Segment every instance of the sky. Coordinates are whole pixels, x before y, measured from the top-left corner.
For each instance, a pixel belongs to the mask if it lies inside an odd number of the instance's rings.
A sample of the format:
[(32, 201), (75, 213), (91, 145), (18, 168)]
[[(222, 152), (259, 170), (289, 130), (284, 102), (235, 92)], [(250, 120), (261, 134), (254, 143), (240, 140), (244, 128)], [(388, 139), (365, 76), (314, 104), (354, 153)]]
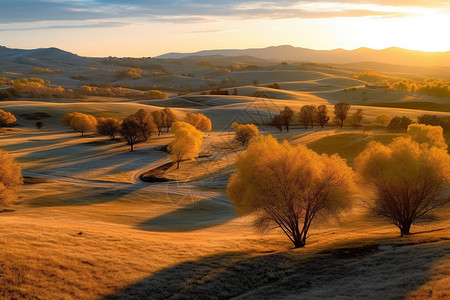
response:
[(241, 49), (285, 45), (324, 50), (337, 48), (354, 49), (361, 47), (380, 49), (395, 47), (426, 51), (450, 51), (450, 0), (397, 0), (313, 0), (307, 1), (285, 0), (273, 1), (201, 0), (0, 0), (0, 45), (15, 48), (28, 49), (46, 47), (56, 47), (84, 56), (150, 57), (170, 52), (191, 52), (213, 49)]

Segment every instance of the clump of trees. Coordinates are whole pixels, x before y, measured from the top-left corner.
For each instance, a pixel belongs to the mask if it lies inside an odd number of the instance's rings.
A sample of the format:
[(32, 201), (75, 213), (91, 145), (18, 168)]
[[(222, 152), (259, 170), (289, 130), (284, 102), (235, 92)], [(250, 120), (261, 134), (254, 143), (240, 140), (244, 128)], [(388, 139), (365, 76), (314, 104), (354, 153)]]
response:
[(148, 112), (143, 109), (139, 109), (135, 114), (131, 114), (125, 119), (123, 121), (120, 132), (121, 135), (130, 147), (130, 152), (134, 151), (134, 145), (138, 143), (144, 142), (148, 140), (152, 134), (158, 130), (152, 117)]
[(383, 127), (388, 124), (389, 124), (389, 123), (391, 119), (389, 116), (382, 114), (384, 115), (379, 115), (375, 118), (374, 122), (379, 125)]
[(271, 83), (273, 84), (269, 84), (268, 87), (274, 89), (280, 89), (281, 88), (279, 84), (277, 83)]
[[(399, 228), (402, 236), (410, 234), (411, 225), (417, 220), (425, 216), (434, 209), (450, 201), (441, 195), (442, 186), (450, 181), (450, 156), (444, 147), (436, 147), (436, 137), (431, 137), (423, 140), (423, 136), (427, 136), (431, 129), (423, 127), (417, 127), (410, 130), (411, 136), (398, 138), (386, 146), (376, 142), (370, 142), (367, 147), (355, 160), (355, 167), (360, 179), (374, 195), (374, 202), (369, 204), (371, 210), (380, 216), (384, 217)], [(430, 143), (419, 143), (414, 140), (416, 139), (420, 142), (426, 140)], [(423, 133), (417, 133), (423, 129)]]
[(445, 117), (434, 115), (425, 114), (418, 117), (418, 123), (427, 125), (438, 126), (442, 127), (443, 131), (444, 137), (447, 140), (447, 144), (450, 144), (450, 117)]
[(141, 70), (143, 69), (137, 68), (128, 68), (130, 69), (121, 70), (116, 73), (118, 79), (126, 78), (137, 79), (141, 78), (147, 74)]
[(288, 237), (296, 248), (305, 246), (311, 224), (320, 215), (335, 214), (350, 206), (354, 174), (343, 159), (336, 155), (330, 156), (317, 154), (303, 145), (292, 146), (286, 141), (280, 144), (272, 136), (260, 136), (250, 144), (247, 150), (239, 156), (237, 163), (238, 172), (232, 175), (227, 187), (227, 193), (239, 215), (254, 213), (258, 216), (256, 224), (260, 229), (267, 229), (273, 225), (279, 227)]
[(442, 80), (436, 79), (413, 80), (409, 79), (385, 76), (377, 72), (371, 71), (365, 71), (354, 75), (354, 79), (355, 78), (365, 81), (388, 85), (391, 89), (409, 92), (421, 93), (438, 97), (450, 97), (450, 82)]
[(351, 119), (351, 123), (354, 128), (358, 128), (362, 126), (362, 121), (364, 117), (364, 115), (362, 109), (358, 109), (352, 114)]
[(109, 117), (101, 117), (97, 119), (97, 130), (99, 134), (107, 136), (111, 138), (111, 139), (115, 139), (116, 137), (119, 133), (121, 129), (122, 123), (123, 121), (120, 120), (115, 118)]
[(387, 127), (391, 132), (406, 132), (407, 129), (409, 125), (413, 123), (413, 120), (405, 116), (400, 117), (398, 116), (394, 116), (390, 121)]
[(210, 91), (210, 95), (229, 95), (229, 94), (228, 90), (223, 90), (219, 88), (215, 89)]
[(31, 73), (35, 73), (39, 74), (46, 73), (60, 73), (64, 72), (60, 69), (54, 69), (46, 68), (34, 67), (31, 69)]
[(71, 113), (66, 113), (61, 120), (61, 125), (65, 126), (69, 126), (73, 128), (75, 132), (80, 132), (82, 137), (83, 135), (84, 137), (84, 133), (88, 131), (96, 130), (97, 126), (97, 120), (94, 116), (87, 114), (75, 112), (69, 112)]
[(244, 146), (250, 142), (253, 139), (258, 136), (259, 132), (258, 128), (256, 125), (252, 124), (239, 124), (235, 122), (233, 122), (231, 126), (236, 131), (235, 138), (238, 141)]
[(334, 112), (335, 116), (334, 119), (337, 124), (342, 128), (345, 120), (346, 120), (348, 112), (351, 106), (350, 104), (342, 102), (340, 102), (334, 106)]
[(15, 161), (8, 153), (0, 149), (0, 205), (7, 205), (13, 202), (17, 199), (17, 193), (20, 187), (23, 183), (23, 179), (20, 166)]
[(435, 126), (420, 124), (412, 124), (408, 126), (407, 135), (411, 137), (411, 139), (421, 145), (425, 144), (427, 146), (432, 147), (436, 147), (446, 149), (448, 147), (445, 141), (443, 134), (443, 130), (441, 126)]
[(168, 97), (167, 93), (162, 92), (158, 90), (141, 91), (137, 90), (129, 89), (121, 87), (97, 87), (85, 85), (82, 85), (82, 93), (86, 95), (95, 96), (115, 97), (119, 97), (133, 99), (165, 99)]
[(192, 125), (188, 123), (184, 122), (175, 122), (171, 128), (170, 132), (174, 134), (174, 140), (168, 145), (168, 149), (170, 152), (172, 160), (177, 163), (177, 168), (178, 170), (181, 160), (194, 159), (199, 156), (200, 149), (203, 139), (204, 133), (196, 128)]
[(185, 122), (186, 122), (192, 125), (197, 129), (201, 131), (210, 131), (212, 127), (211, 122), (211, 120), (204, 115), (200, 113), (194, 114), (196, 113), (188, 113), (185, 118)]
[(312, 129), (313, 128), (315, 119), (317, 118), (317, 109), (315, 106), (311, 105), (305, 105), (301, 107), (299, 114), (298, 113), (300, 124), (301, 122), (304, 126), (306, 130), (310, 124)]
[(17, 120), (15, 116), (11, 113), (0, 109), (0, 127), (3, 127), (8, 126), (14, 124)]
[(293, 118), (294, 112), (290, 107), (286, 106), (278, 115), (274, 116), (271, 122), (271, 123), (281, 131), (282, 131), (283, 126), (285, 126), (287, 132), (289, 132), (289, 127), (291, 123)]

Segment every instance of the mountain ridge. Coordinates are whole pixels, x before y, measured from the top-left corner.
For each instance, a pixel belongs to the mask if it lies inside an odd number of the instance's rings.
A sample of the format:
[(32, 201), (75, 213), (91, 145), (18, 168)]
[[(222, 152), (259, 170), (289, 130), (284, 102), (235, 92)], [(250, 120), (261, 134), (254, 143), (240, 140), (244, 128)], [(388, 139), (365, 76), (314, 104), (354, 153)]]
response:
[(450, 51), (442, 52), (429, 52), (414, 50), (410, 50), (397, 47), (391, 47), (379, 50), (363, 47), (352, 50), (347, 50), (340, 48), (329, 50), (317, 50), (287, 45), (273, 46), (264, 48), (232, 49), (205, 50), (188, 53), (172, 52), (157, 56), (155, 58), (163, 59), (176, 58), (185, 58), (191, 56), (206, 56), (213, 55), (236, 56), (251, 56), (262, 59), (281, 61), (294, 61), (298, 62), (305, 61), (323, 63), (343, 64), (363, 62), (372, 62), (410, 66), (450, 66)]

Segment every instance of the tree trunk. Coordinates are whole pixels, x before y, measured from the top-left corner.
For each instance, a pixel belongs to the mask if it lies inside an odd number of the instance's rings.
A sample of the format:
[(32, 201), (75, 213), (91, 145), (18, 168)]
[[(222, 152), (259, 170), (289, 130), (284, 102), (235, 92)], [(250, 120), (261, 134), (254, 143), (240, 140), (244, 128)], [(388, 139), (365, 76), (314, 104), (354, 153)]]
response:
[(410, 231), (411, 223), (407, 223), (405, 224), (401, 224), (403, 225), (399, 226), (401, 233), (401, 237), (405, 236), (410, 234)]
[(133, 152), (134, 150), (134, 144), (130, 144), (130, 152)]
[(82, 135), (81, 135), (83, 138), (84, 134), (84, 130), (81, 131)]
[(286, 126), (286, 131), (289, 132), (289, 124), (284, 125)]
[(177, 160), (177, 169), (179, 169), (180, 161), (181, 160)]

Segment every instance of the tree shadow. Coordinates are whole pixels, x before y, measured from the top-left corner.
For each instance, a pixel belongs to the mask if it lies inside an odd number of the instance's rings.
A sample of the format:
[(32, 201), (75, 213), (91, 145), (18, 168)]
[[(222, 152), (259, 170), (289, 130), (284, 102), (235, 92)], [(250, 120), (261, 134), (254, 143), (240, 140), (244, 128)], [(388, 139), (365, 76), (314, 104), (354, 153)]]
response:
[[(228, 200), (222, 198), (224, 195), (215, 197), (204, 199), (157, 217), (148, 220), (137, 225), (137, 229), (152, 231), (173, 232), (186, 232), (214, 226), (222, 224), (236, 218), (235, 212), (231, 204)], [(174, 199), (173, 205), (177, 206), (176, 200)]]
[[(425, 283), (434, 264), (446, 256), (450, 242), (441, 242), (432, 246), (424, 244), (399, 247), (394, 247), (390, 250), (382, 250), (376, 245), (352, 248), (338, 249), (317, 253), (312, 256), (304, 256), (300, 250), (257, 256), (249, 252), (223, 253), (203, 258), (197, 261), (184, 262), (175, 266), (164, 269), (140, 281), (128, 286), (116, 294), (108, 295), (103, 299), (227, 299), (231, 298), (250, 299), (277, 299), (281, 298), (320, 299), (402, 299)], [(351, 252), (355, 255), (346, 255)]]
[(89, 189), (84, 188), (74, 189), (70, 189), (66, 192), (59, 193), (48, 195), (40, 196), (26, 200), (26, 204), (31, 207), (45, 207), (68, 206), (81, 206), (111, 202), (119, 199), (137, 190), (137, 188), (130, 185), (130, 187), (115, 189), (103, 189), (99, 192), (99, 188)]

